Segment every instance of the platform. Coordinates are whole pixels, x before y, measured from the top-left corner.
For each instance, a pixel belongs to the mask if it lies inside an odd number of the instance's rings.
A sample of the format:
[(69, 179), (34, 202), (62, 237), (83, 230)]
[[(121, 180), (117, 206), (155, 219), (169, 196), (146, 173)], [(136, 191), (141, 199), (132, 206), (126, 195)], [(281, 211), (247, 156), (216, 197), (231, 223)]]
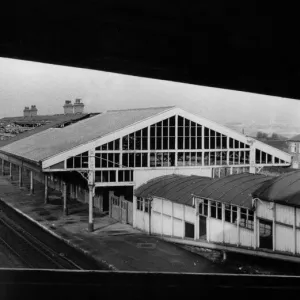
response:
[(71, 245), (90, 255), (99, 261), (105, 262), (115, 270), (128, 271), (181, 272), (206, 273), (228, 273), (222, 266), (214, 264), (214, 263), (196, 254), (190, 252), (170, 243), (163, 241), (156, 237), (149, 236), (127, 224), (122, 224), (112, 219), (107, 215), (94, 212), (95, 230), (93, 233), (87, 231), (88, 218), (88, 205), (74, 200), (68, 202), (69, 216), (63, 216), (62, 203), (58, 197), (52, 199), (48, 204), (44, 205), (44, 188), (42, 184), (35, 183), (35, 191), (34, 195), (29, 195), (29, 191), (25, 188), (19, 188), (17, 182), (10, 182), (8, 177), (4, 176), (0, 176), (0, 199), (35, 221), (52, 233), (63, 239)]

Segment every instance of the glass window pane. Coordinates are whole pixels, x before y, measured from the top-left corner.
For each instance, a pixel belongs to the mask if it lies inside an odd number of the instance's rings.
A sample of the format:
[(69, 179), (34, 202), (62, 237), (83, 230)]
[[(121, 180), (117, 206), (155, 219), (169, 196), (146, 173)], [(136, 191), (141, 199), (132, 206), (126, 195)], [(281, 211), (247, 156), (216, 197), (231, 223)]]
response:
[(175, 126), (175, 116), (174, 116), (170, 118), (169, 121), (169, 125), (171, 126)]
[(161, 161), (163, 160), (162, 153), (156, 153), (156, 167), (161, 167), (163, 162)]
[(123, 153), (122, 157), (123, 163), (123, 167), (128, 167), (129, 166), (128, 157), (129, 154), (127, 153)]
[(150, 167), (155, 167), (155, 153), (150, 153)]
[(178, 159), (177, 164), (179, 166), (183, 166), (183, 152), (178, 152), (177, 161)]
[(209, 153), (208, 152), (204, 152), (204, 165), (207, 166), (209, 165)]
[(179, 116), (178, 117), (178, 126), (183, 126), (183, 117)]
[(175, 137), (170, 137), (169, 140), (169, 149), (175, 149)]
[(137, 167), (141, 167), (141, 154), (140, 153), (136, 153), (135, 156), (135, 166)]
[(151, 137), (150, 140), (150, 148), (151, 150), (155, 150), (155, 140), (157, 140), (153, 137)]
[(129, 153), (129, 167), (134, 167), (134, 153)]
[(135, 133), (133, 133), (129, 135), (129, 150), (134, 150), (135, 141), (134, 134)]
[(201, 166), (202, 164), (202, 154), (203, 153), (199, 152), (197, 154), (197, 165)]
[(169, 158), (170, 166), (175, 166), (175, 154), (176, 153), (172, 152), (170, 153), (169, 154)]
[(161, 150), (162, 148), (162, 138), (161, 137), (157, 137), (156, 142), (156, 148), (157, 150)]
[(74, 167), (73, 164), (73, 157), (72, 157), (68, 159), (67, 160), (67, 168), (73, 168)]
[(209, 138), (208, 137), (204, 137), (204, 147), (205, 149), (209, 149)]
[(190, 153), (189, 152), (185, 152), (185, 159), (184, 157), (185, 162), (185, 166), (190, 166), (191, 162), (190, 161)]
[(167, 166), (165, 167), (169, 166), (169, 156), (167, 152), (163, 153), (163, 166)]
[(183, 149), (183, 139), (184, 138), (180, 137), (178, 139), (178, 149)]
[(119, 168), (120, 166), (119, 167), (119, 162), (120, 154), (118, 153), (116, 154), (114, 154), (114, 156), (115, 162), (114, 167)]
[(111, 154), (108, 154), (108, 167), (110, 168), (114, 166), (113, 161), (113, 154), (109, 153)]
[(239, 148), (239, 141), (235, 140), (234, 142), (235, 142), (234, 146), (235, 148)]
[(142, 150), (147, 150), (148, 149), (147, 146), (148, 141), (147, 137), (143, 137), (142, 140)]
[(128, 150), (128, 136), (124, 136), (126, 137), (123, 137), (123, 142), (122, 140), (123, 146), (123, 150)]
[(201, 137), (197, 137), (197, 149), (202, 149), (202, 138)]
[(168, 139), (169, 138), (165, 137), (163, 139), (163, 149), (168, 149)]
[(114, 142), (112, 141), (113, 142), (109, 142), (108, 145), (108, 150), (114, 150)]
[(107, 155), (108, 154), (104, 153), (102, 155), (102, 166), (103, 168), (107, 168)]
[(147, 167), (147, 162), (148, 154), (147, 153), (143, 153), (142, 156), (142, 167)]
[(120, 150), (120, 140), (118, 139), (116, 140), (115, 141), (114, 146), (114, 150)]

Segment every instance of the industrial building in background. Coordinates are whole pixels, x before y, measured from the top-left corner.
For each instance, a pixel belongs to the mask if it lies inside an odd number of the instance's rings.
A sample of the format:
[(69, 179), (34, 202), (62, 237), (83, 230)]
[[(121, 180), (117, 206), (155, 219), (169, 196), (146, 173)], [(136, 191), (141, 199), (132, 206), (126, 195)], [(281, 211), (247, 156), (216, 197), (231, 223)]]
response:
[(300, 134), (298, 135), (297, 135), (287, 141), (288, 147), (288, 151), (292, 156), (293, 160), (292, 165), (293, 168), (300, 168)]

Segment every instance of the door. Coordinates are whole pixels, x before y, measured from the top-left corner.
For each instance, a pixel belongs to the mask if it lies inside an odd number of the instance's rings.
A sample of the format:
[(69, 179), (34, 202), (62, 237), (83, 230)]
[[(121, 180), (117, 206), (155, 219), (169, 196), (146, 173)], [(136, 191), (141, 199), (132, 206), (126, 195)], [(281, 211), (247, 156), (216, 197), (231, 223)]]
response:
[(131, 225), (133, 225), (133, 203), (131, 202), (127, 202), (127, 222)]
[(259, 248), (268, 249), (274, 250), (273, 249), (273, 225), (272, 221), (262, 220), (260, 218), (259, 223)]
[(122, 199), (121, 202), (121, 222), (125, 224), (127, 223), (127, 201), (124, 199)]
[(207, 236), (207, 226), (206, 222), (207, 218), (206, 216), (199, 215), (199, 238), (202, 239), (206, 240), (207, 239), (206, 234)]

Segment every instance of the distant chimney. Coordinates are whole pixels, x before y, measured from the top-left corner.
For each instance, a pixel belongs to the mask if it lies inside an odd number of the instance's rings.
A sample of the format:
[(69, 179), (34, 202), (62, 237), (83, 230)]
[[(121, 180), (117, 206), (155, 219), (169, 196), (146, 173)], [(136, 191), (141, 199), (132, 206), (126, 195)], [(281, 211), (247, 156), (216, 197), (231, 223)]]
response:
[(64, 110), (64, 114), (73, 114), (73, 106), (70, 100), (66, 100), (64, 106), (63, 105)]
[(85, 104), (81, 103), (81, 99), (76, 99), (74, 105), (74, 114), (79, 114), (83, 113), (84, 109), (84, 105)]
[(30, 111), (29, 107), (25, 107), (23, 111), (24, 115), (24, 117), (30, 117)]
[(36, 107), (36, 105), (31, 105), (30, 116), (32, 117), (33, 116), (37, 116), (37, 111), (38, 111)]

